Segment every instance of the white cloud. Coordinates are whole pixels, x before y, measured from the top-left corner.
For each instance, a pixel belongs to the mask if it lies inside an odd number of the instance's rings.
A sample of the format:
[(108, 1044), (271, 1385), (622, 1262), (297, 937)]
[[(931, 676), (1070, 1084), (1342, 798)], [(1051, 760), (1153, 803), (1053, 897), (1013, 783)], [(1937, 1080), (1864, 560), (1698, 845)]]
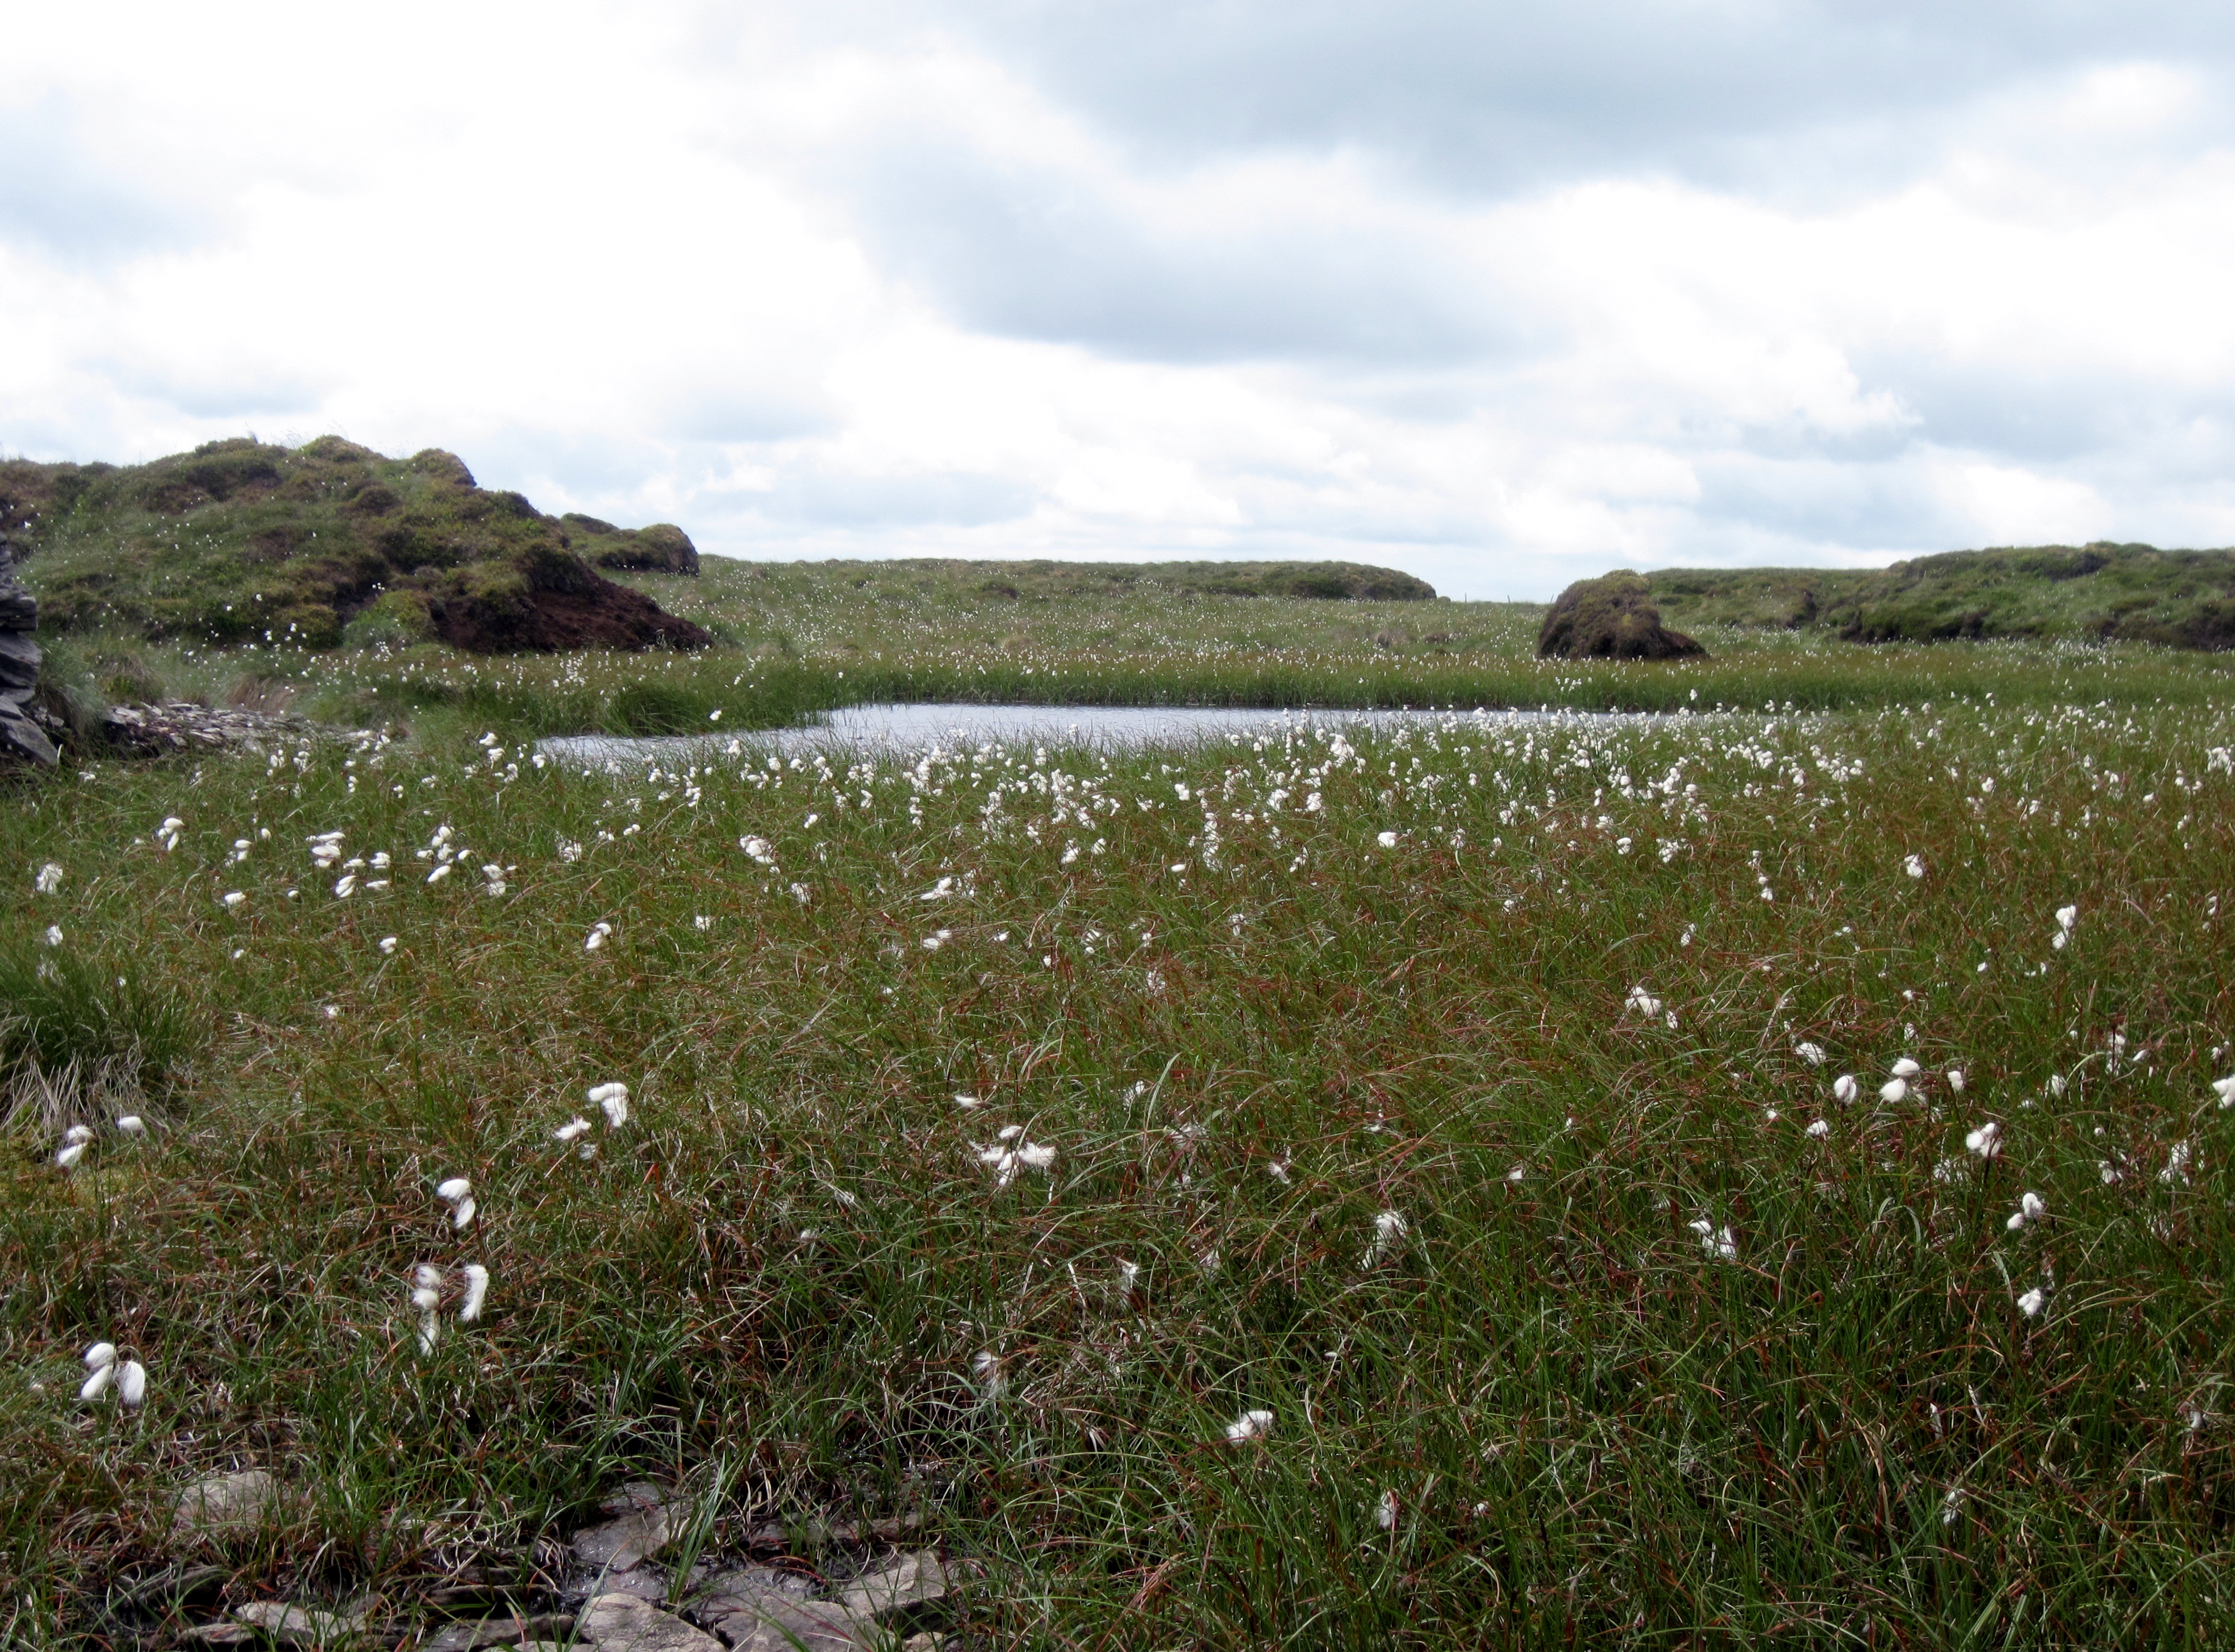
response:
[(2179, 6), (2137, 7), (2121, 30), (1982, 5), (1854, 16), (1774, 3), (1235, 8), (942, 12), (920, 7), (624, 8), (579, 0), (549, 8), (391, 8), (381, 24), (298, 9), (47, 8), (12, 25), (0, 135), (37, 162), (0, 179), (0, 446), (51, 457), (144, 458), (217, 435), (344, 433), (395, 452), (441, 444), (548, 508), (683, 521), (706, 548), (743, 554), (1319, 555), (1393, 562), (1460, 594), (1545, 594), (1575, 573), (1616, 563), (1860, 560), (1972, 543), (2095, 537), (2234, 541), (2235, 322), (2221, 296), (2235, 241), (2235, 157), (2223, 115), (2226, 41)]

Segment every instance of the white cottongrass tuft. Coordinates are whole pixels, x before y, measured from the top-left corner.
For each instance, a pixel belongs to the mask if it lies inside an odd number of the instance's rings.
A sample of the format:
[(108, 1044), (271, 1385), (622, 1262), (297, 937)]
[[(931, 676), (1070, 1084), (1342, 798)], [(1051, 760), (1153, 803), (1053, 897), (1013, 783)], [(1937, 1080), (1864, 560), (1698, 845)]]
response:
[(2069, 934), (2074, 928), (2079, 910), (2076, 905), (2067, 905), (2058, 908), (2055, 913), (2055, 920), (2061, 931)]
[(2043, 1218), (2047, 1213), (2046, 1203), (2037, 1193), (2029, 1190), (2022, 1195), (2019, 1208), (2007, 1221), (2006, 1227), (2009, 1231), (2019, 1231), (2030, 1223)]
[(2192, 1140), (2185, 1139), (2177, 1143), (2169, 1150), (2166, 1164), (2160, 1173), (2159, 1181), (2166, 1185), (2186, 1185), (2191, 1178), (2189, 1174), (2194, 1154)]
[(629, 1115), (629, 1091), (625, 1084), (615, 1081), (593, 1085), (587, 1092), (587, 1098), (603, 1111), (611, 1126), (617, 1129), (626, 1124)]
[(116, 1368), (116, 1392), (118, 1405), (126, 1409), (136, 1409), (143, 1404), (146, 1396), (147, 1376), (145, 1367), (137, 1360), (123, 1360)]
[(1701, 1218), (1688, 1224), (1699, 1238), (1704, 1255), (1711, 1260), (1734, 1263), (1739, 1255), (1733, 1230), (1727, 1225), (1718, 1229), (1709, 1219)]
[(1397, 832), (1392, 830), (1383, 830), (1377, 835), (1377, 841), (1380, 846), (1385, 849), (1396, 848), (1399, 840)]
[(227, 891), (221, 898), (222, 904), (228, 909), (237, 908), (245, 902), (247, 897), (243, 891)]
[(739, 848), (757, 864), (773, 867), (775, 863), (770, 845), (766, 839), (755, 836), (745, 836), (737, 840)]
[(554, 1132), (554, 1140), (561, 1143), (570, 1143), (587, 1134), (591, 1127), (587, 1120), (578, 1115)]
[(1922, 1070), (1920, 1064), (1907, 1056), (1897, 1059), (1891, 1068), (1891, 1076), (1897, 1078), (1907, 1079), (1918, 1076)]
[(2219, 1107), (2223, 1110), (2235, 1107), (2235, 1075), (2212, 1081), (2212, 1087), (2218, 1096)]
[(114, 1364), (117, 1359), (118, 1350), (113, 1341), (99, 1341), (87, 1347), (82, 1355), (82, 1361), (88, 1371), (96, 1371)]
[(1806, 1133), (1812, 1137), (1821, 1139), (1828, 1137), (1830, 1127), (1827, 1121), (1819, 1118), (1807, 1126)]
[(59, 863), (49, 862), (40, 866), (35, 877), (35, 892), (40, 895), (52, 895), (59, 889), (65, 870)]
[(2002, 1146), (2002, 1131), (1999, 1123), (1990, 1120), (1968, 1132), (1964, 1139), (1967, 1149), (1984, 1159), (1991, 1160), (1999, 1156)]
[(1822, 1066), (1827, 1059), (1827, 1052), (1821, 1045), (1812, 1041), (1802, 1041), (1795, 1046), (1795, 1054), (1809, 1065), (1817, 1067)]
[(1025, 1137), (1023, 1126), (1013, 1124), (1001, 1129), (993, 1145), (976, 1149), (980, 1162), (993, 1170), (996, 1190), (1006, 1189), (1016, 1177), (1020, 1169), (1032, 1169), (1045, 1173), (1050, 1170), (1057, 1153), (1052, 1145), (1034, 1144)]
[(1362, 1268), (1370, 1268), (1401, 1253), (1409, 1230), (1409, 1223), (1402, 1214), (1393, 1209), (1385, 1209), (1376, 1214), (1373, 1219), (1374, 1233), (1360, 1264)]
[(472, 1192), (472, 1183), (469, 1178), (462, 1177), (454, 1177), (441, 1182), (435, 1190), (437, 1197), (449, 1203), (454, 1204), (467, 1197)]
[(1903, 864), (1904, 872), (1912, 879), (1921, 879), (1925, 875), (1926, 869), (1925, 862), (1919, 855), (1911, 854), (1905, 857)]
[(115, 1127), (121, 1135), (134, 1137), (143, 1136), (147, 1129), (143, 1118), (136, 1115), (128, 1114), (120, 1116), (115, 1119)]
[(1662, 1002), (1642, 985), (1634, 985), (1625, 1000), (1625, 1009), (1648, 1019), (1656, 1019), (1662, 1012)]
[(107, 1393), (115, 1380), (115, 1366), (113, 1361), (95, 1368), (87, 1379), (80, 1389), (79, 1397), (82, 1401), (89, 1402), (98, 1399)]
[(972, 1357), (971, 1366), (973, 1373), (988, 1400), (998, 1400), (1006, 1392), (1007, 1383), (1004, 1363), (998, 1354), (990, 1350), (980, 1350)]
[(1399, 1498), (1393, 1489), (1385, 1489), (1376, 1506), (1375, 1518), (1378, 1527), (1384, 1531), (1393, 1531), (1396, 1525), (1399, 1509)]
[(594, 924), (586, 938), (583, 948), (587, 951), (593, 951), (600, 949), (613, 932), (612, 924), (603, 920)]
[(1964, 1071), (1960, 1068), (1951, 1068), (1945, 1072), (1945, 1081), (1953, 1093), (1963, 1094), (1966, 1088), (1967, 1081)]
[(2041, 1287), (2034, 1287), (2017, 1297), (2016, 1305), (2024, 1317), (2030, 1318), (2037, 1315), (2045, 1305), (2046, 1293)]
[(1230, 1445), (1240, 1445), (1266, 1439), (1274, 1431), (1275, 1415), (1269, 1409), (1246, 1409), (1226, 1428), (1226, 1439)]
[(398, 937), (392, 935), (381, 938), (378, 943), (378, 949), (383, 955), (392, 955), (398, 947)]
[(64, 939), (62, 932), (58, 925), (50, 925), (45, 931), (43, 938), (45, 945), (51, 948), (62, 947)]
[(457, 1320), (460, 1324), (469, 1324), (476, 1321), (482, 1312), (491, 1277), (487, 1268), (480, 1263), (469, 1263), (462, 1270), (466, 1282), (465, 1294), (457, 1312)]
[(1882, 1085), (1878, 1093), (1880, 1100), (1890, 1105), (1902, 1103), (1909, 1095), (1909, 1086), (1905, 1079), (1893, 1077)]
[(1841, 1074), (1834, 1081), (1832, 1090), (1836, 1099), (1844, 1104), (1851, 1104), (1855, 1101), (1859, 1092), (1859, 1086), (1853, 1074)]

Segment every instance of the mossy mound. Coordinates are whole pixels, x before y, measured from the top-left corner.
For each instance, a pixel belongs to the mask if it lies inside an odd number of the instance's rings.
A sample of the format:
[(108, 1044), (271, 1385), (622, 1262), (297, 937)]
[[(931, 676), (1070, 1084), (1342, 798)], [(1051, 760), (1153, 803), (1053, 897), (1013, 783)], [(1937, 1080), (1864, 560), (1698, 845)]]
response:
[(593, 517), (571, 512), (561, 519), (587, 556), (598, 566), (627, 571), (656, 572), (696, 576), (699, 572), (699, 554), (684, 530), (672, 523), (656, 523), (639, 529), (623, 529)]
[(361, 632), (402, 641), (433, 637), (475, 652), (707, 646), (709, 633), (596, 573), (592, 546), (623, 550), (646, 539), (671, 571), (696, 572), (697, 554), (680, 529), (606, 530), (582, 539), (516, 492), (482, 488), (457, 456), (431, 448), (398, 461), (331, 435), (293, 449), (239, 438), (140, 465), (0, 463), (0, 518), (30, 551), (23, 573), (39, 599), (43, 628), (130, 630), (152, 639), (223, 644), (260, 640), (329, 648)]
[(1559, 595), (1547, 614), (1538, 637), (1537, 654), (1546, 658), (1648, 659), (1703, 656), (1707, 651), (1693, 638), (1665, 628), (1645, 579), (1635, 572), (1619, 570), (1598, 578), (1575, 582)]
[(2235, 647), (2235, 550), (2162, 550), (2147, 545), (2100, 543), (1955, 552), (1905, 560), (1878, 570), (1751, 569), (1661, 571), (1648, 576), (1653, 598), (1685, 624), (1826, 630), (1856, 642), (1928, 641), (2005, 638), (2088, 640), (2133, 639), (2186, 649), (2223, 651)]

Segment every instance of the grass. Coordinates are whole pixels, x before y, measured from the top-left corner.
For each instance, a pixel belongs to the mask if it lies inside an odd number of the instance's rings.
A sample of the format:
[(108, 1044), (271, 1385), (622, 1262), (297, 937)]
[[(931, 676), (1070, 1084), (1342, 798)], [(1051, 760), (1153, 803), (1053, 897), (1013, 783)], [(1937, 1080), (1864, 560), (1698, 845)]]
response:
[(1653, 593), (1671, 625), (1819, 629), (1852, 640), (1873, 643), (1989, 638), (2141, 640), (2166, 646), (2225, 650), (2235, 646), (2235, 550), (2166, 551), (2145, 545), (2100, 544), (1950, 553), (1904, 560), (1882, 570), (1742, 569), (1658, 571), (1648, 577)]
[[(0, 869), (17, 890), (5, 956), (64, 1001), (141, 1006), (50, 1016), (9, 1046), (17, 1097), (162, 1032), (146, 1139), (102, 1131), (74, 1171), (54, 1167), (56, 1105), (16, 1110), (0, 1199), (1, 1639), (23, 1646), (163, 1643), (160, 1623), (112, 1600), (165, 1564), (164, 1491), (193, 1472), (254, 1464), (285, 1472), (310, 1499), (223, 1558), (231, 1596), (410, 1601), (466, 1565), (521, 1587), (623, 1478), (722, 1485), (705, 1540), (718, 1553), (749, 1521), (916, 1509), (981, 1577), (963, 1610), (982, 1643), (1044, 1647), (2200, 1645), (2223, 1640), (2231, 1577), (2230, 1128), (2209, 1083), (2235, 1068), (2224, 905), (2235, 892), (2235, 718), (2216, 662), (2134, 648), (1843, 649), (1774, 636), (1694, 665), (1544, 668), (1516, 650), (1531, 615), (1408, 603), (1409, 638), (1373, 643), (1391, 610), (1239, 598), (1023, 600), (910, 591), (935, 573), (721, 570), (764, 599), (731, 649), (687, 660), (151, 651), (141, 665), (215, 690), (242, 673), (307, 707), (409, 712), (411, 733), (248, 755), (86, 765), (0, 808)], [(778, 766), (745, 752), (677, 770), (539, 768), (516, 744), (541, 725), (628, 714), (685, 722), (760, 692), (1106, 695), (1157, 679), (1204, 696), (1343, 686), (1383, 695), (1510, 682), (1518, 700), (1744, 707), (1644, 722), (1477, 723), (1368, 737), (1301, 733), (1138, 756), (1018, 751)], [(410, 1271), (478, 1261), (495, 1275), (487, 1314), (419, 1352)], [(76, 1351), (98, 1337), (129, 1345), (152, 1373), (142, 1413), (75, 1403)], [(1009, 1124), (1055, 1157), (1003, 1184), (982, 1155)], [(454, 1235), (433, 1185), (472, 1177), (480, 1220)], [(620, 1130), (584, 1098), (608, 1078), (633, 1092)], [(1878, 1098), (1900, 1057), (1923, 1064), (1910, 1097)], [(1227, 1426), (1262, 1406), (1272, 1434), (1229, 1446)], [(1989, 1118), (2007, 1132), (1993, 1160), (1964, 1145)], [(578, 1113), (594, 1157), (552, 1139)], [(2027, 1190), (2048, 1216), (2009, 1229)]]

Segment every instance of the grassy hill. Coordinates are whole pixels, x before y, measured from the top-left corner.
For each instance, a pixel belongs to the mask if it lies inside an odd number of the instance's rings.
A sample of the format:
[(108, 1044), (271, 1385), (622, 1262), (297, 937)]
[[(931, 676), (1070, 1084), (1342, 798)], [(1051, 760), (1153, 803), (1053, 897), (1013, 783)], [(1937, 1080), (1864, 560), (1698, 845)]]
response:
[(2161, 550), (2147, 545), (2097, 543), (2086, 546), (2002, 548), (1944, 554), (1899, 562), (1882, 570), (1663, 570), (1646, 576), (1667, 622), (1686, 629), (1704, 626), (1823, 630), (1858, 642), (2004, 638), (2140, 640), (2169, 646), (2219, 651), (2235, 646), (2235, 550)]
[(550, 518), (517, 493), (482, 488), (456, 456), (432, 449), (397, 461), (331, 435), (295, 449), (233, 438), (141, 465), (0, 463), (0, 523), (27, 555), (23, 573), (42, 604), (42, 629), (127, 631), (154, 639), (199, 643), (288, 642), (318, 649), (351, 641), (438, 639), (477, 652), (590, 646), (703, 646), (712, 639), (698, 626), (664, 613), (650, 598), (604, 578), (594, 567), (695, 572), (698, 554), (682, 531), (668, 524), (627, 531), (587, 517)]

